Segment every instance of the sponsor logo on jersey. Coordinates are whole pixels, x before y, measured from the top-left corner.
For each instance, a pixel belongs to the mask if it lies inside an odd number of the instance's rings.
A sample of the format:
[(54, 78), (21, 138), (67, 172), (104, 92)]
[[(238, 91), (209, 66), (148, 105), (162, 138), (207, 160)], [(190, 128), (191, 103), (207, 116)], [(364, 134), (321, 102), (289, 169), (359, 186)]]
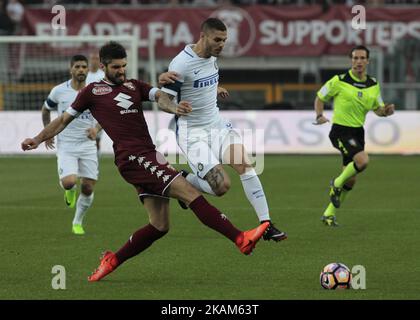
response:
[(352, 84), (357, 87), (364, 88), (366, 88), (366, 84), (365, 83), (361, 83), (355, 82)]
[(219, 75), (220, 74), (216, 73), (212, 75), (204, 78), (199, 79), (194, 81), (193, 86), (195, 88), (200, 88), (210, 86), (218, 83)]
[(121, 107), (125, 109), (126, 109), (130, 108), (133, 104), (133, 102), (129, 100), (133, 97), (120, 92), (118, 95), (114, 97), (114, 100), (120, 102), (116, 104), (118, 105), (117, 106)]
[(138, 109), (128, 109), (126, 110), (121, 110), (120, 113), (121, 114), (138, 113), (139, 112)]
[(135, 87), (133, 83), (131, 82), (127, 82), (123, 83), (124, 86), (133, 91), (135, 91)]
[(95, 85), (97, 84), (95, 84), (92, 90), (92, 93), (95, 95), (105, 95), (112, 92), (112, 88), (110, 86), (103, 84)]

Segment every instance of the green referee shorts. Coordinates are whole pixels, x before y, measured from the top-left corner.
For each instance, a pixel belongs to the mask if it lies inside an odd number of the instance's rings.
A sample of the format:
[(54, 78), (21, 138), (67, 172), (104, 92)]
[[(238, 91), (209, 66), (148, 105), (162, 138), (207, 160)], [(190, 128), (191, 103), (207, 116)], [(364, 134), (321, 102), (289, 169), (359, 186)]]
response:
[(365, 145), (365, 136), (363, 127), (348, 127), (336, 124), (333, 124), (329, 136), (331, 142), (333, 146), (341, 152), (344, 166), (353, 161), (353, 156), (359, 152), (364, 151)]

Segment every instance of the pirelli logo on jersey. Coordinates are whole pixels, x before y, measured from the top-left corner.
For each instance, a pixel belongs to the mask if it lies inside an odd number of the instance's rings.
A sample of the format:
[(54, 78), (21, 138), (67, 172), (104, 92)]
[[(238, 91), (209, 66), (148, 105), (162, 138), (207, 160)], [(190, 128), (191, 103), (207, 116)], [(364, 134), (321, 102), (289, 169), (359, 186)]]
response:
[(212, 75), (204, 78), (199, 79), (194, 81), (193, 86), (195, 88), (200, 88), (210, 86), (218, 83), (219, 78), (219, 74), (217, 73), (216, 73)]
[(112, 92), (112, 88), (110, 86), (102, 84), (97, 85), (95, 84), (92, 90), (92, 93), (95, 95), (105, 95), (111, 92)]

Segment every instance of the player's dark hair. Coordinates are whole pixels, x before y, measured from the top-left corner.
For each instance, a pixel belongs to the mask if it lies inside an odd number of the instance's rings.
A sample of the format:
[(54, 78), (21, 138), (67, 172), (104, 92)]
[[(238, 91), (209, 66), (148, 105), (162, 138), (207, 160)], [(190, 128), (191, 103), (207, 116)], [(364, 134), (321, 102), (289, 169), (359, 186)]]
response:
[(73, 66), (75, 62), (80, 61), (85, 61), (88, 65), (88, 60), (86, 56), (82, 55), (76, 55), (72, 56), (72, 57), (70, 61), (70, 65), (71, 67)]
[(206, 32), (210, 30), (226, 31), (227, 30), (226, 26), (220, 19), (214, 18), (208, 18), (202, 23), (201, 27), (201, 31), (205, 33)]
[(359, 45), (353, 48), (352, 49), (349, 55), (351, 59), (352, 57), (352, 55), (355, 50), (363, 50), (365, 51), (367, 55), (367, 59), (369, 59), (369, 56), (370, 52), (367, 47), (366, 47), (362, 45)]
[(101, 47), (99, 52), (100, 62), (106, 66), (107, 65), (114, 59), (123, 59), (127, 57), (126, 51), (124, 47), (120, 44), (116, 42), (112, 41), (110, 41)]

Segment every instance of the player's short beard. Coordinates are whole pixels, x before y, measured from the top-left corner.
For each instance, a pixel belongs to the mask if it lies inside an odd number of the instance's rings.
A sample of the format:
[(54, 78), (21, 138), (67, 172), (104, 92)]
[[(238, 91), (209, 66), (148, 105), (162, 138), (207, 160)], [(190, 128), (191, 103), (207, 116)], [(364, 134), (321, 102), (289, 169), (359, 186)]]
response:
[(120, 85), (124, 83), (126, 79), (125, 75), (124, 74), (124, 79), (122, 80), (119, 78), (112, 76), (108, 74), (106, 74), (106, 77), (112, 82), (117, 85)]
[(78, 82), (84, 82), (86, 79), (86, 75), (84, 74), (79, 74), (81, 75), (77, 75), (76, 78)]

